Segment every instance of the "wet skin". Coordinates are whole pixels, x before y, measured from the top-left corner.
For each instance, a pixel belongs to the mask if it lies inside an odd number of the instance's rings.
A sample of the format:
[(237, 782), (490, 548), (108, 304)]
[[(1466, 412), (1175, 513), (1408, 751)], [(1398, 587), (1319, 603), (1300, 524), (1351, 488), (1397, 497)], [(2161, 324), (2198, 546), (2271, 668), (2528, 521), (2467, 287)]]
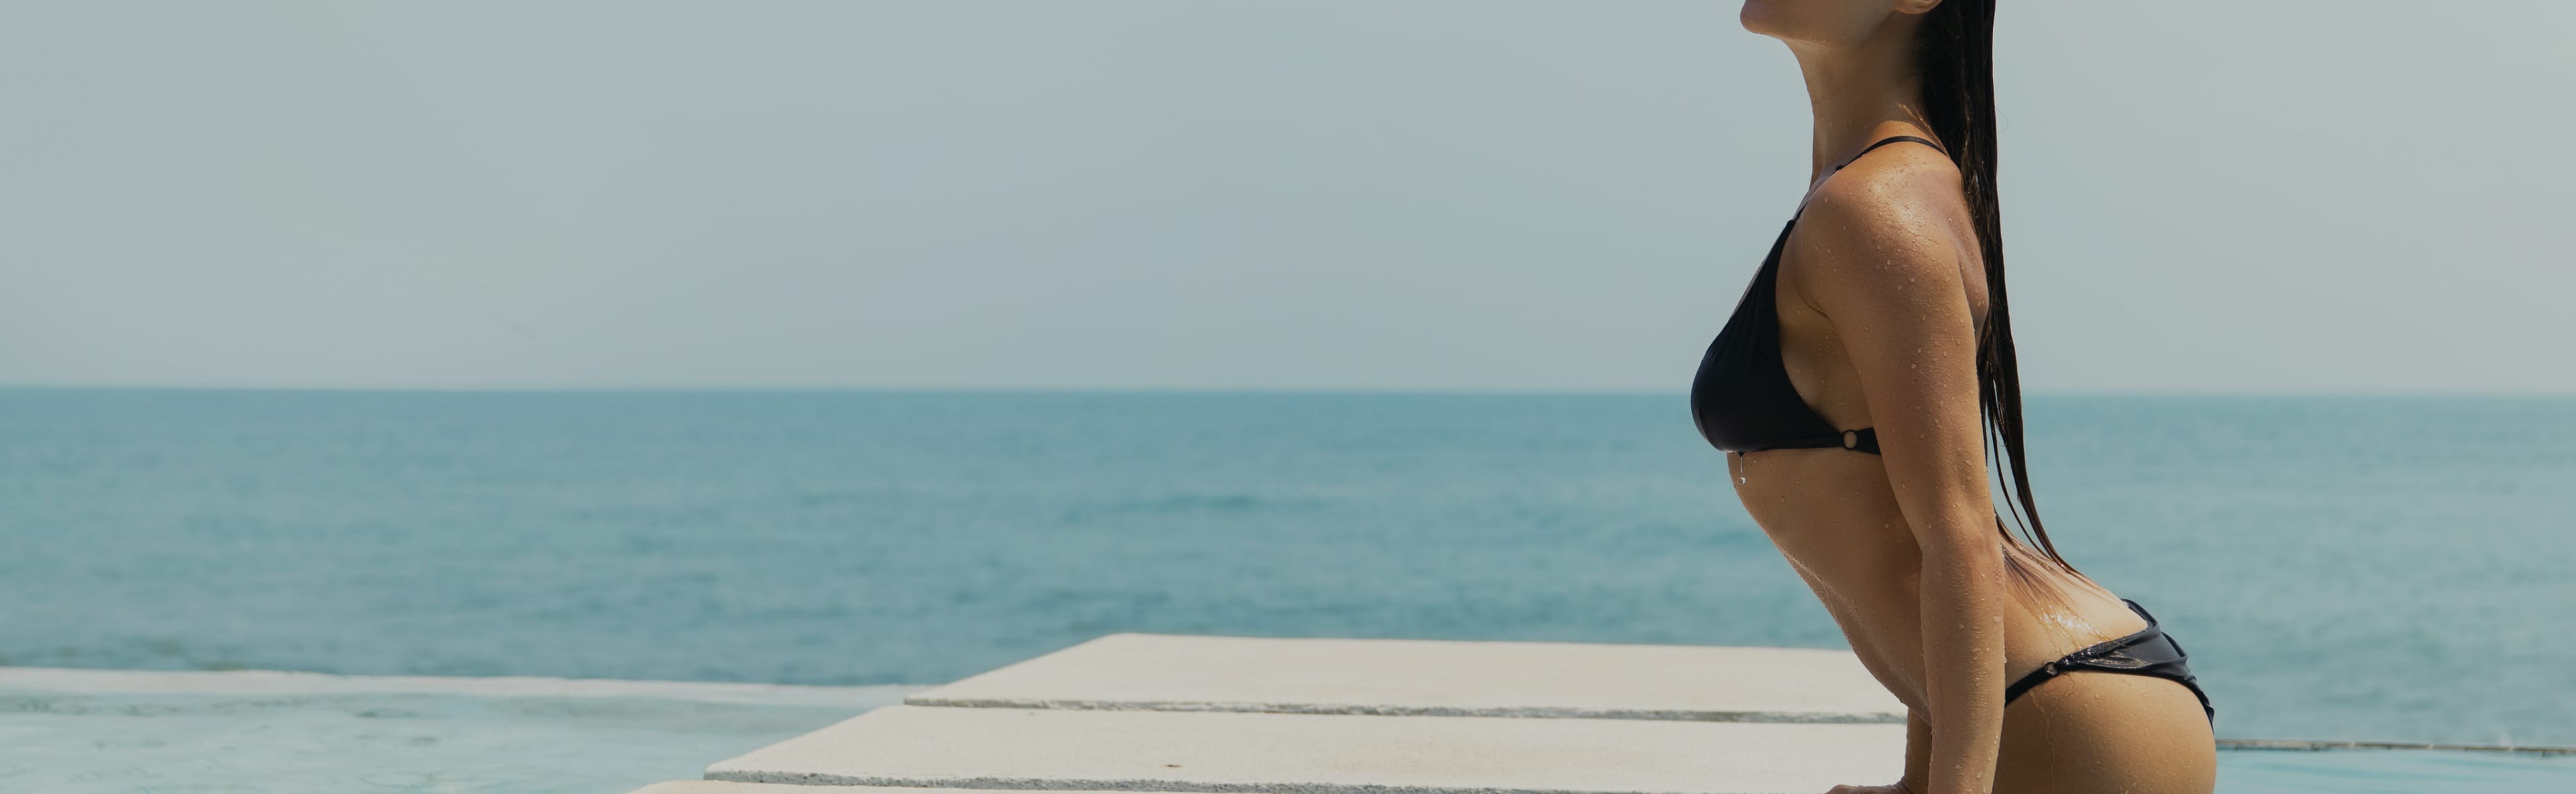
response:
[[(1988, 305), (1982, 266), (1954, 164), (1932, 147), (1898, 144), (1879, 148), (1821, 181), (1784, 247), (1775, 294), (1784, 366), (1801, 398), (1836, 428), (1880, 427), (1882, 447), (1905, 444), (1886, 435), (1890, 423), (1872, 415), (1849, 339), (1803, 290), (1951, 288), (1972, 321), (1950, 345), (1925, 344), (1926, 360), (1959, 354), (1983, 328)], [(1869, 671), (1920, 720), (1910, 753), (1908, 783), (1925, 780), (1931, 719), (1922, 594), (1926, 557), (1881, 455), (1831, 448), (1770, 450), (1727, 456), (1729, 480), (1743, 505), (1831, 614)], [(2031, 689), (2006, 707), (1992, 784), (1996, 793), (2122, 791), (2143, 794), (2207, 794), (2215, 785), (2215, 740), (2198, 700), (2179, 682), (2142, 676), (2076, 670)], [(2056, 571), (2034, 549), (1996, 533), (1986, 530), (2006, 559), (2041, 575), (2040, 591), (2003, 586), (2001, 681), (2010, 682), (2069, 652), (2145, 628), (2146, 621), (2089, 578)], [(1956, 276), (1905, 285), (1855, 284), (1803, 271), (1801, 263), (1827, 259), (1852, 237), (1886, 233), (1850, 227), (1870, 223), (1908, 225), (1910, 234), (1945, 249)], [(1876, 202), (1905, 204), (1899, 219), (1861, 208)], [(1917, 128), (1890, 127), (1873, 135), (1930, 134)]]

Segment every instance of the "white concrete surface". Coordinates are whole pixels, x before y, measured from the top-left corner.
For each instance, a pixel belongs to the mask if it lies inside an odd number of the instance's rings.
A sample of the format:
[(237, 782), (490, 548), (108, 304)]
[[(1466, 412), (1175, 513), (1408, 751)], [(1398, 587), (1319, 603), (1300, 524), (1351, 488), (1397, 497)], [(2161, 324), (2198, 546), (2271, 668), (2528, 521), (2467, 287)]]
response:
[(1287, 794), (1816, 794), (1839, 783), (1890, 783), (1902, 772), (1902, 724), (1792, 724), (1579, 718), (1535, 719), (1488, 717), (924, 707), (892, 705), (708, 767), (708, 780), (802, 784), (1065, 790), (1256, 792)]
[[(1021, 791), (977, 789), (864, 786), (845, 786), (819, 787), (788, 784), (750, 783), (723, 781), (691, 780), (656, 783), (633, 791), (628, 794), (1026, 794)], [(1054, 794), (1113, 794), (1109, 792), (1060, 792)]]
[(1906, 708), (1871, 677), (1854, 654), (1846, 650), (1765, 647), (1388, 639), (1283, 638), (1118, 633), (907, 696), (905, 704), (924, 706), (1078, 709), (1125, 709), (1457, 716), (1575, 717), (1760, 722), (1903, 722)]
[[(887, 790), (874, 787), (854, 787), (823, 789), (795, 785), (696, 780), (692, 781), (671, 781), (653, 784), (634, 790), (628, 794), (874, 794)], [(897, 789), (896, 791), (920, 793), (919, 789)], [(954, 794), (947, 790), (929, 794)]]

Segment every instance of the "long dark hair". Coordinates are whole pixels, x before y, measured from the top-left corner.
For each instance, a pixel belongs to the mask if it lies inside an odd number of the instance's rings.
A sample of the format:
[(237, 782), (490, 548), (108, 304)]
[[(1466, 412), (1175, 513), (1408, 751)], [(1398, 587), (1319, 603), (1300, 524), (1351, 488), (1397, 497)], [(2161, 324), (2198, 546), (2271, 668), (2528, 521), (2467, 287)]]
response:
[[(2017, 496), (2018, 506), (2006, 500), (2018, 523), (2027, 514), (2024, 535), (2032, 541), (2026, 545), (2015, 539), (1997, 513), (1995, 526), (2008, 545), (2044, 550), (2046, 561), (2081, 577), (2050, 543), (2031, 494), (2023, 430), (2021, 390), (2008, 305), (1996, 178), (1997, 141), (1992, 57), (1994, 0), (1944, 0), (1918, 23), (1915, 66), (1921, 81), (1921, 98), (1927, 122), (1963, 175), (1964, 190), (1981, 250), (1989, 297), (1988, 317), (1978, 342), (1977, 367), (1990, 463), (1999, 451), (2009, 453), (2011, 496)], [(2011, 578), (2025, 585), (2035, 584), (2035, 573), (2009, 552), (2004, 561)]]

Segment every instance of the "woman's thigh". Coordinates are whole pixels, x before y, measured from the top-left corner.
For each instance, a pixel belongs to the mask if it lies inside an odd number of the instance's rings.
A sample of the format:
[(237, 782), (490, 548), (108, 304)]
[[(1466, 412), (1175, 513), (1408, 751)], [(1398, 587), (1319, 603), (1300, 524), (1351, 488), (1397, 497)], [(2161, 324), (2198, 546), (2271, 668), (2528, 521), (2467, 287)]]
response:
[(2212, 794), (2216, 776), (2215, 740), (2198, 699), (2181, 683), (2149, 676), (2080, 670), (2062, 674), (2029, 690), (2007, 706), (1995, 780), (1994, 794)]

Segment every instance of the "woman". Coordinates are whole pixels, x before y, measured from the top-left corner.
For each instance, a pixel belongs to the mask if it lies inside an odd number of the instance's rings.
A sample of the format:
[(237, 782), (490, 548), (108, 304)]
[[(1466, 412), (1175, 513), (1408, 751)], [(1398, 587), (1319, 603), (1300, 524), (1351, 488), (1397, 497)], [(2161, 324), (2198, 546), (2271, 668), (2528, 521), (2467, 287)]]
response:
[[(2145, 610), (2077, 573), (2050, 545), (2028, 490), (2018, 378), (2007, 309), (1996, 192), (1991, 62), (1992, 0), (1750, 0), (1740, 14), (1746, 29), (1784, 41), (1798, 59), (1812, 101), (1816, 177), (1703, 362), (1690, 399), (1701, 433), (1727, 456), (1739, 499), (1828, 609), (1868, 670), (1909, 708), (1905, 773), (1895, 785), (1837, 787), (1834, 792), (2208, 794), (2215, 786), (2214, 714), (2176, 645)], [(2005, 528), (1989, 494), (1988, 434), (2008, 452), (2029, 544)]]

